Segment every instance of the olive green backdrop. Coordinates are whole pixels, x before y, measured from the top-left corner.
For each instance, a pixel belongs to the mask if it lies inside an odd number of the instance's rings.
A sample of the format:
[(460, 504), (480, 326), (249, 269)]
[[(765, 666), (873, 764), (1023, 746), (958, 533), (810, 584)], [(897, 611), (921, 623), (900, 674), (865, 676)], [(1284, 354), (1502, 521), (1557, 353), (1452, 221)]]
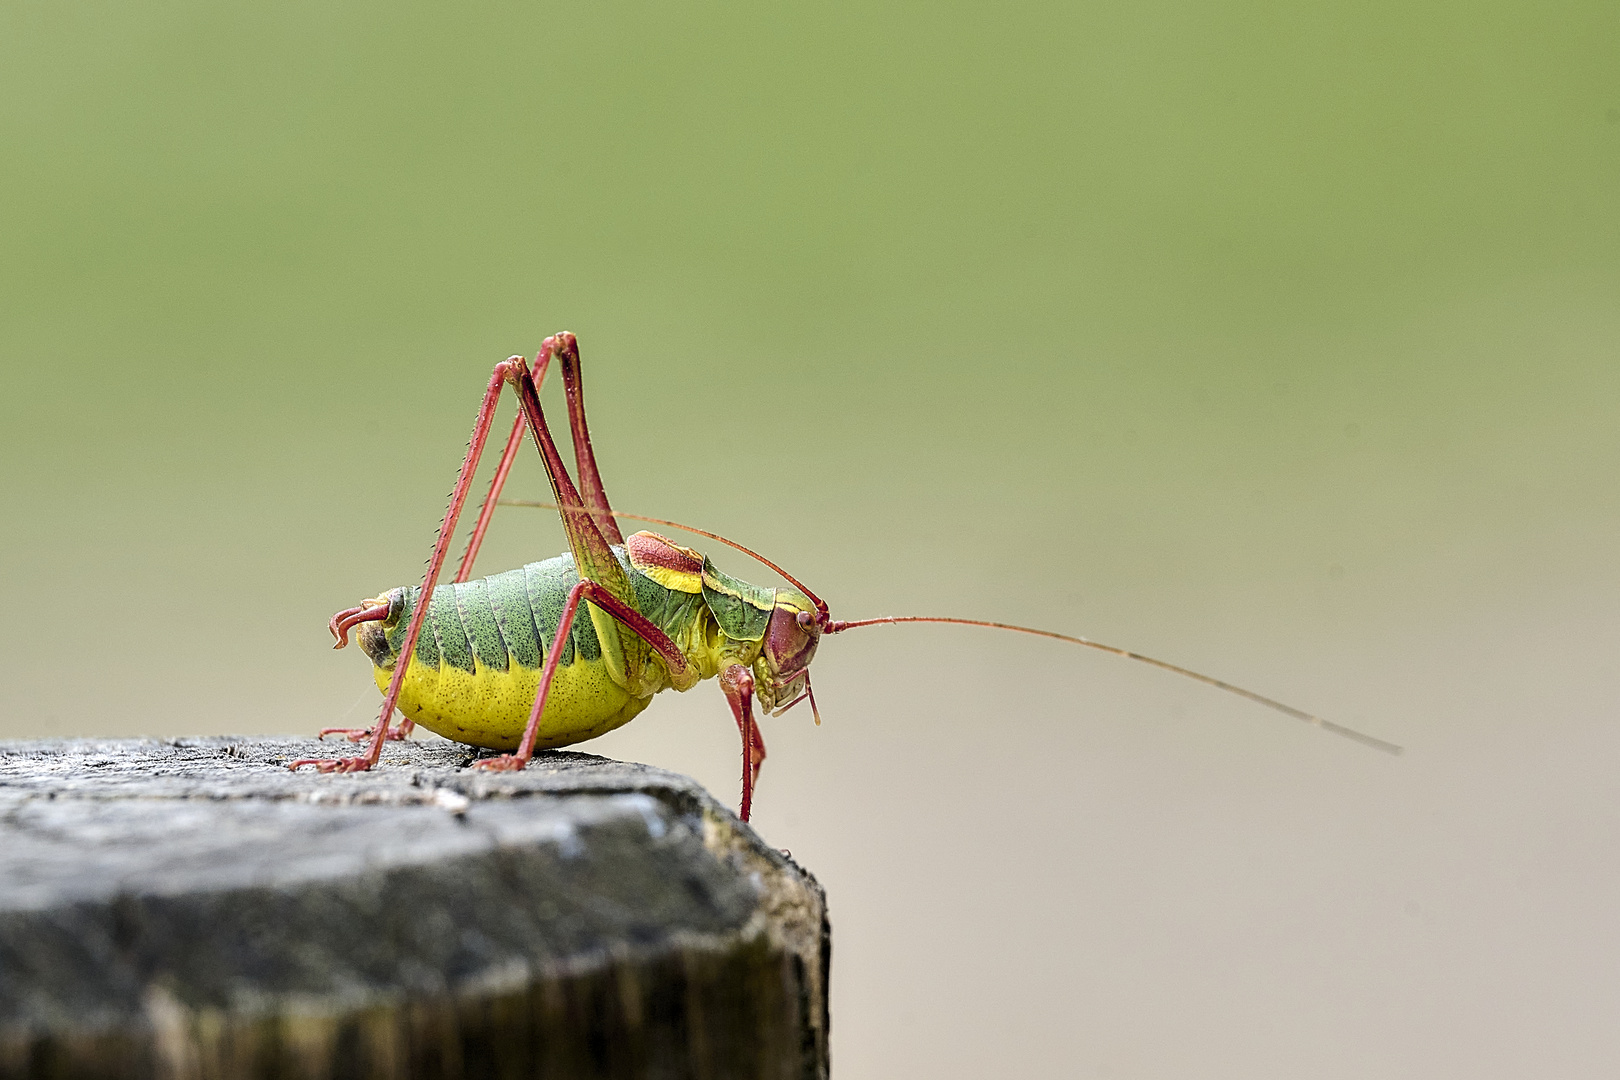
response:
[[(0, 16), (0, 736), (294, 730), (365, 720), (377, 700), (362, 656), (328, 651), (329, 612), (420, 574), (489, 367), (563, 327), (580, 333), (602, 469), (620, 508), (694, 521), (763, 548), (828, 597), (838, 617), (938, 611), (1089, 634), (1200, 668), (1408, 745), (1394, 760), (1169, 676), (1036, 640), (938, 628), (866, 630), (826, 642), (815, 669), (825, 726), (796, 711), (765, 726), (771, 749), (755, 824), (824, 877), (836, 927), (833, 1046), (840, 1076), (1600, 1076), (1620, 1068), (1616, 847), (1620, 614), (1620, 8), (1612, 4), (1151, 2), (1127, 5), (721, 5), (93, 4), (7, 0)], [(736, 735), (719, 693), (704, 685), (589, 748), (681, 769), (735, 799)], [(562, 550), (554, 521), (512, 510), (485, 550), (490, 571)], [(523, 462), (516, 493), (545, 489), (538, 463)]]

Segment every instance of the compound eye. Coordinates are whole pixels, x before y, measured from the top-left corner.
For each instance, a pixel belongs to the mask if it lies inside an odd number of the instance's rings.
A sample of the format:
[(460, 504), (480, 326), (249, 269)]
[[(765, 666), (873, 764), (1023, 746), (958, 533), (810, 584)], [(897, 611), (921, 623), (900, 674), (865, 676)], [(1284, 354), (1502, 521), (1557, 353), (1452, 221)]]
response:
[(778, 605), (772, 613), (762, 645), (764, 655), (773, 674), (795, 673), (803, 669), (809, 662), (815, 651), (818, 636), (814, 616), (785, 605)]

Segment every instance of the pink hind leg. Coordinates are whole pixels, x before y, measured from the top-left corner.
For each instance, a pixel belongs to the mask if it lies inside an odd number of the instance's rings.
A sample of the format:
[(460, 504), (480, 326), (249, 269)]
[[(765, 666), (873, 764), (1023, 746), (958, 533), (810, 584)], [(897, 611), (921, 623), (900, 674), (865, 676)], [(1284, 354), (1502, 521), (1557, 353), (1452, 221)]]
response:
[(361, 756), (330, 759), (302, 759), (289, 763), (290, 770), (311, 764), (321, 772), (353, 772), (369, 770), (377, 761), (390, 731), (389, 722), (397, 705), (404, 679), (427, 613), (433, 590), (438, 581), (459, 516), (474, 479), (479, 459), (488, 436), (502, 389), (509, 382), (518, 383), (531, 377), (523, 357), (514, 357), (495, 366), (484, 394), (464, 461), (433, 551), (417, 603), (400, 649), (399, 658), (376, 722), (371, 730), (371, 742)]

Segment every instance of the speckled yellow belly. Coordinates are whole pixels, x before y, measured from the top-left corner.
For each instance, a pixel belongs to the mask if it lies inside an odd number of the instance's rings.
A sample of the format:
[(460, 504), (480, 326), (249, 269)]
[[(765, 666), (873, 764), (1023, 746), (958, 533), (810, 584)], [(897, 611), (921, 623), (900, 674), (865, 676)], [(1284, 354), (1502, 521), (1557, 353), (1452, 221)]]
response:
[[(397, 708), (408, 718), (443, 737), (474, 746), (509, 751), (518, 747), (533, 706), (541, 672), (512, 662), (504, 672), (477, 663), (472, 674), (447, 664), (433, 669), (413, 658), (403, 683)], [(600, 659), (591, 661), (581, 660), (557, 668), (541, 722), (535, 748), (559, 747), (591, 739), (627, 723), (645, 709), (651, 698), (636, 698), (612, 681)], [(385, 692), (393, 671), (374, 667), (373, 674), (379, 689)]]

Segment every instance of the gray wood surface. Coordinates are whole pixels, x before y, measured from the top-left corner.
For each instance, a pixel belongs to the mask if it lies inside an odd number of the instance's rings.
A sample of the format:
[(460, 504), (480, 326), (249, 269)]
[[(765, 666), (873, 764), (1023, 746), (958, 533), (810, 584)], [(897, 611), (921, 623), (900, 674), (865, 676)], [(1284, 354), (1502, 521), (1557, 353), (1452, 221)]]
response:
[(389, 744), (380, 769), (350, 777), (288, 772), (285, 761), (334, 750), (304, 739), (198, 739), (0, 743), (0, 1076), (233, 1077), (825, 1077), (829, 940), (824, 895), (812, 876), (762, 841), (689, 778), (579, 753), (543, 753), (521, 774), (488, 774), (465, 769), (474, 752), (450, 742)]

